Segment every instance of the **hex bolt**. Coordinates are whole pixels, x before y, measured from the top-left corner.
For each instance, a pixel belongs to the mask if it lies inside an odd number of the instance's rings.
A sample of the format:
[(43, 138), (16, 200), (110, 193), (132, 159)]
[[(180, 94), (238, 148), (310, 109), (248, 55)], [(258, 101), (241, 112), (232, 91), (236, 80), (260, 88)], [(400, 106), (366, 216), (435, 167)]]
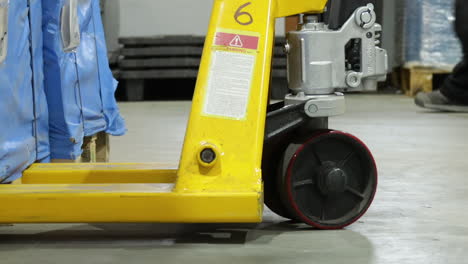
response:
[(207, 164), (210, 164), (214, 162), (216, 158), (216, 154), (213, 149), (209, 148), (206, 148), (202, 150), (200, 154), (200, 157), (203, 162)]

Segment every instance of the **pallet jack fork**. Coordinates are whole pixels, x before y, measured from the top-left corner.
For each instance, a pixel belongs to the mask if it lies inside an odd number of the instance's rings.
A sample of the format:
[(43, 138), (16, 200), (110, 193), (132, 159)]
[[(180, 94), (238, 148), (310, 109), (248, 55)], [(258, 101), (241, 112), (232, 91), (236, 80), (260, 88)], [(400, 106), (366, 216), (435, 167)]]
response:
[[(372, 6), (363, 7), (338, 31), (329, 31), (319, 19), (326, 8), (327, 0), (215, 0), (199, 73), (179, 168), (174, 169), (158, 164), (34, 164), (25, 172), (21, 184), (0, 185), (0, 223), (94, 223), (98, 222), (223, 223), (256, 223), (262, 221), (264, 202), (278, 214), (324, 229), (342, 228), (357, 220), (369, 207), (375, 193), (377, 172), (371, 154), (361, 141), (345, 133), (328, 130), (328, 117), (344, 112), (344, 97), (333, 88), (346, 86), (350, 88), (367, 87), (381, 77), (375, 70), (375, 62), (382, 58), (377, 53), (382, 51), (374, 46), (378, 28)], [(290, 33), (287, 48), (290, 70), (290, 84), (298, 73), (299, 81), (285, 102), (269, 106), (269, 86), (274, 39), (275, 19), (296, 14), (304, 14), (304, 23), (299, 31)], [(327, 39), (330, 48), (339, 43), (334, 38), (346, 39), (340, 52), (325, 49), (313, 55), (306, 46), (317, 34)], [(313, 57), (344, 53), (338, 60)], [(355, 55), (350, 59), (344, 57), (346, 49)], [(349, 28), (357, 28), (357, 36), (343, 32), (351, 32)], [(308, 78), (313, 78), (321, 81), (311, 83)], [(372, 45), (366, 46), (366, 40), (372, 40)]]

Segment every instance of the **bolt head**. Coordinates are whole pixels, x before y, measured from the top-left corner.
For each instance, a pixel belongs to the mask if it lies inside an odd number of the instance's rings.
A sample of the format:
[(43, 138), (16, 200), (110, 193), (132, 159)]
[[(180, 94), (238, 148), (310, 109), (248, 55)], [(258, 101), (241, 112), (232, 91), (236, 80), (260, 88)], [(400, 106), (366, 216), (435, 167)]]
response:
[(206, 148), (202, 150), (200, 154), (200, 158), (204, 163), (211, 164), (216, 158), (216, 154), (213, 149), (209, 148)]

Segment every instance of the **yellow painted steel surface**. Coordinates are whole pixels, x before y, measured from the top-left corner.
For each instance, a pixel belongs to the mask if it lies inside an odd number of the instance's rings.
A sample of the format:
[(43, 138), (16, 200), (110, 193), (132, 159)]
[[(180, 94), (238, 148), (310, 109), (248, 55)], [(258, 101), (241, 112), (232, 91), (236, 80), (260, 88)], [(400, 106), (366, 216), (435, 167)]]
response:
[(0, 185), (0, 199), (2, 203), (0, 211), (0, 223), (50, 223), (115, 222), (179, 222), (183, 223), (240, 222), (261, 222), (261, 195), (257, 193), (226, 193), (194, 194), (179, 194), (171, 192), (173, 184), (87, 184), (84, 185)]
[[(261, 166), (273, 47), (275, 18), (308, 12), (321, 13), (325, 7), (327, 0), (215, 0), (209, 29), (206, 40), (181, 159), (178, 171), (157, 168), (152, 165), (122, 164), (96, 165), (69, 164), (35, 165), (26, 173), (21, 185), (0, 185), (0, 223), (87, 222), (258, 222), (262, 221), (263, 191), (261, 179)], [(210, 149), (216, 156), (214, 163), (204, 162), (200, 154), (203, 149)], [(172, 183), (176, 184), (148, 184), (153, 183)]]
[(174, 183), (177, 175), (176, 165), (152, 163), (122, 163), (118, 164), (110, 163), (72, 163), (70, 164), (33, 164), (29, 169), (25, 171), (22, 180), (22, 184), (93, 184), (106, 183), (110, 184), (115, 183)]
[[(220, 192), (243, 191), (261, 191), (261, 164), (273, 49), (275, 18), (306, 12), (317, 13), (324, 11), (327, 0), (215, 0), (210, 25), (206, 39), (194, 97), (179, 170), (176, 192)], [(214, 148), (218, 156), (217, 161), (210, 167), (203, 166), (198, 159), (201, 150), (206, 147)], [(258, 41), (257, 47), (245, 47), (247, 41), (252, 42)], [(222, 39), (229, 35), (233, 38), (223, 45)], [(236, 109), (246, 102), (247, 104), (245, 111)], [(219, 71), (216, 65), (221, 65), (225, 68)], [(245, 69), (253, 64), (253, 70)], [(247, 89), (247, 98), (242, 98), (245, 93)], [(223, 101), (224, 97), (229, 97), (229, 100)], [(230, 73), (228, 67), (234, 67)], [(233, 101), (238, 104), (228, 105)], [(239, 41), (238, 36), (245, 41)], [(213, 88), (213, 83), (219, 86)]]

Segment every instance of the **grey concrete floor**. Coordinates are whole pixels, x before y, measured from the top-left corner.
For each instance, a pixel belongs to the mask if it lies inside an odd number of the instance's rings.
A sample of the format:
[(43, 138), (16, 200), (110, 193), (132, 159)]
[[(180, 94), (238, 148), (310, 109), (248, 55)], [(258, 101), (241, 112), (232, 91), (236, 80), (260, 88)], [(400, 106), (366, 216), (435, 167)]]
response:
[[(94, 225), (83, 224), (67, 225), (20, 225), (0, 226), (0, 263), (201, 263), (360, 263), (468, 263), (468, 162), (467, 158), (468, 142), (468, 115), (440, 113), (421, 110), (413, 106), (411, 99), (401, 96), (352, 95), (348, 97), (348, 114), (331, 120), (331, 127), (353, 133), (367, 143), (374, 154), (379, 166), (380, 179), (377, 197), (369, 212), (358, 222), (345, 230), (335, 231), (320, 231), (287, 223), (267, 210), (264, 223), (257, 225), (207, 225), (117, 224)], [(129, 131), (127, 136), (112, 139), (111, 160), (115, 161), (152, 162), (157, 161), (176, 164), (179, 158), (185, 127), (190, 106), (188, 102), (121, 103), (121, 110), (127, 121)]]

